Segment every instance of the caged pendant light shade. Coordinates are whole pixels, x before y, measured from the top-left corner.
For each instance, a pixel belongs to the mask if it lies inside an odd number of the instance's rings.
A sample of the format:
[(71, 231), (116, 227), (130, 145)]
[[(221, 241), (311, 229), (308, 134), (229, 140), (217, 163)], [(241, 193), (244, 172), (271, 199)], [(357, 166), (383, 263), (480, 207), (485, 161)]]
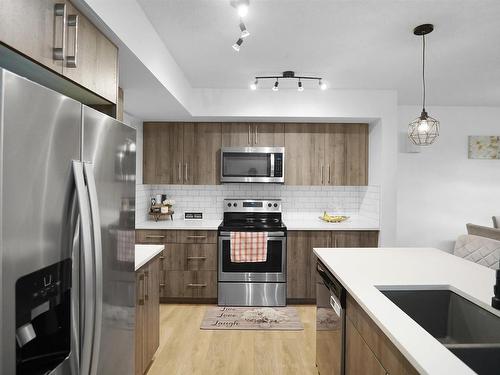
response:
[(414, 34), (418, 36), (422, 36), (422, 65), (423, 107), (420, 116), (410, 123), (408, 129), (408, 135), (413, 144), (420, 146), (427, 146), (433, 144), (439, 135), (439, 131), (440, 125), (439, 121), (429, 116), (425, 108), (426, 93), (425, 74), (425, 35), (426, 35), (433, 31), (433, 24), (425, 24), (416, 27), (414, 30)]

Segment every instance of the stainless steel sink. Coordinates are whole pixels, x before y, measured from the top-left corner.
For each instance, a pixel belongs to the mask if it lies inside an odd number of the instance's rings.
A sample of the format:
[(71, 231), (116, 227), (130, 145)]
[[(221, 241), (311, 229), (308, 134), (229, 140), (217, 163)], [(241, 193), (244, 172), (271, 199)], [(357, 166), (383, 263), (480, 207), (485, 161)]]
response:
[(474, 303), (449, 290), (427, 290), (380, 290), (384, 295), (472, 369), (479, 374), (500, 374), (500, 318)]

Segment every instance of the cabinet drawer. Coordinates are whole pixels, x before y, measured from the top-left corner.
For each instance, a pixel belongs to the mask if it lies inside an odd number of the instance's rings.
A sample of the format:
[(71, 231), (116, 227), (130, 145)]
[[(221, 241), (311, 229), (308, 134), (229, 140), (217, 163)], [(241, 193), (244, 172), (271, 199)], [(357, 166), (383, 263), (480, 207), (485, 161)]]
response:
[(185, 247), (186, 260), (185, 262), (186, 266), (186, 270), (191, 271), (203, 270), (216, 271), (217, 269), (217, 245), (213, 244), (186, 244)]
[(176, 241), (176, 231), (158, 230), (136, 230), (136, 243), (143, 244), (155, 244), (172, 243)]
[(217, 271), (164, 271), (164, 284), (161, 288), (161, 296), (165, 298), (217, 298)]
[(177, 243), (207, 243), (216, 244), (217, 240), (217, 231), (191, 231), (183, 230), (177, 232)]

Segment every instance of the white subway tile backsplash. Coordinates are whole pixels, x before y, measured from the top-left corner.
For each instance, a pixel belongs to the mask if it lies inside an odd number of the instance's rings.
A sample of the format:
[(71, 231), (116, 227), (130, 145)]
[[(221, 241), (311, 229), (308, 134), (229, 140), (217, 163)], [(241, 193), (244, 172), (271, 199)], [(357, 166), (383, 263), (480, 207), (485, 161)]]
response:
[(282, 198), (284, 214), (301, 216), (307, 213), (320, 213), (324, 210), (340, 214), (353, 215), (360, 215), (379, 220), (380, 190), (379, 186), (350, 186), (346, 187), (340, 186), (294, 186), (263, 184), (226, 184), (224, 185), (136, 185), (136, 222), (142, 222), (148, 220), (147, 212), (150, 204), (150, 197), (157, 194), (167, 194), (168, 198), (176, 200), (174, 207), (177, 217), (183, 217), (185, 211), (194, 210), (203, 212), (206, 219), (222, 219), (223, 213), (223, 198)]

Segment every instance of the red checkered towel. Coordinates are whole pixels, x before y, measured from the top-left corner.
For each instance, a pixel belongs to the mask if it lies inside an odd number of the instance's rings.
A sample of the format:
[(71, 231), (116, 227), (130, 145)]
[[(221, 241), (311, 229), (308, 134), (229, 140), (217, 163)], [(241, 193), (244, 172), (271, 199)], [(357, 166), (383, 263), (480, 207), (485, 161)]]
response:
[(230, 252), (231, 262), (237, 263), (258, 262), (267, 262), (267, 248), (268, 232), (230, 232)]

